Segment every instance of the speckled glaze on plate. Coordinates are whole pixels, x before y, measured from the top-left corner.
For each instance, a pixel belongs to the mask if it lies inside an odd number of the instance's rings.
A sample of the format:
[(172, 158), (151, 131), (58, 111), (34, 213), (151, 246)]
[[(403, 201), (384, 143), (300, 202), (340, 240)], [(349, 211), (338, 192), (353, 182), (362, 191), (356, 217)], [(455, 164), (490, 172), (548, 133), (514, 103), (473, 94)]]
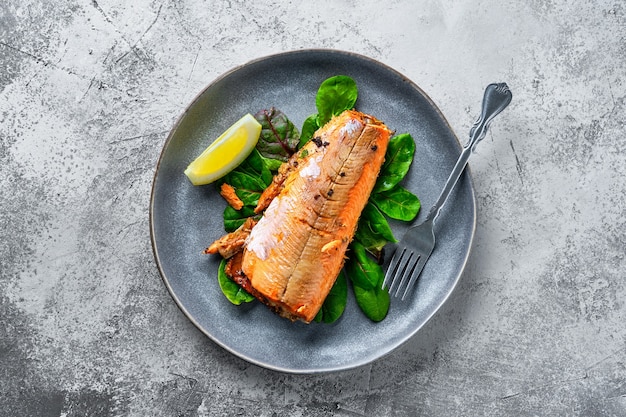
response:
[[(320, 83), (332, 75), (345, 74), (355, 79), (360, 92), (355, 108), (379, 118), (398, 133), (410, 132), (416, 142), (415, 160), (403, 185), (418, 195), (422, 202), (422, 210), (417, 220), (421, 220), (436, 199), (460, 152), (461, 146), (442, 114), (422, 90), (398, 72), (370, 58), (337, 50), (301, 50), (264, 57), (236, 68), (217, 79), (196, 97), (174, 126), (166, 142), (158, 163), (153, 184), (150, 209), (151, 236), (156, 262), (167, 288), (182, 311), (196, 326), (216, 343), (236, 355), (259, 366), (290, 373), (317, 373), (354, 368), (371, 362), (392, 351), (417, 333), (447, 299), (458, 281), (468, 258), (476, 224), (475, 199), (469, 171), (465, 173), (441, 213), (436, 226), (437, 245), (409, 300), (392, 299), (388, 317), (380, 323), (373, 323), (360, 312), (350, 290), (347, 308), (343, 316), (332, 325), (292, 323), (275, 315), (258, 302), (237, 306), (231, 305), (221, 293), (216, 279), (219, 257), (203, 255), (202, 250), (223, 234), (222, 213), (225, 203), (213, 185), (197, 187), (192, 185), (183, 173), (187, 165), (215, 138), (244, 114), (275, 106), (283, 111), (299, 128), (307, 116), (316, 112), (315, 95)], [(392, 227), (396, 236), (400, 239), (408, 224), (393, 222)]]

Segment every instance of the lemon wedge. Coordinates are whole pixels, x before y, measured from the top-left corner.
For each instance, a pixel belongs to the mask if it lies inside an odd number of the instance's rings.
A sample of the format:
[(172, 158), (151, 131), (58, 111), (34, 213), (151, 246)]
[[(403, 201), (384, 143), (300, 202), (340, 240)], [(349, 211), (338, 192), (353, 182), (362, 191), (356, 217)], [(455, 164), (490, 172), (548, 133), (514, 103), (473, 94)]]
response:
[(203, 185), (211, 183), (222, 177), (231, 171), (244, 161), (250, 154), (255, 147), (259, 139), (262, 126), (252, 115), (248, 113), (230, 127), (222, 134), (210, 145), (192, 162), (188, 166), (184, 172), (194, 185)]

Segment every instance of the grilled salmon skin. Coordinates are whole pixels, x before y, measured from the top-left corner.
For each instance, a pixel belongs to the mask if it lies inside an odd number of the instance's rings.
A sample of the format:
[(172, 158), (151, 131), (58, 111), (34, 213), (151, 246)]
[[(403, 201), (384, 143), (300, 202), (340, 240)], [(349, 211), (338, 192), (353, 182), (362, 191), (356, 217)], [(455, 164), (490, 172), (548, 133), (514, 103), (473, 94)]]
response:
[(278, 178), (267, 191), (275, 195), (265, 195), (261, 199), (267, 207), (263, 216), (250, 232), (245, 244), (241, 264), (242, 277), (248, 281), (244, 287), (282, 316), (308, 323), (315, 317), (334, 283), (344, 263), (346, 250), (356, 230), (358, 219), (376, 182), (392, 132), (379, 120), (360, 112), (348, 110), (333, 118), (316, 132), (312, 140), (281, 167)]

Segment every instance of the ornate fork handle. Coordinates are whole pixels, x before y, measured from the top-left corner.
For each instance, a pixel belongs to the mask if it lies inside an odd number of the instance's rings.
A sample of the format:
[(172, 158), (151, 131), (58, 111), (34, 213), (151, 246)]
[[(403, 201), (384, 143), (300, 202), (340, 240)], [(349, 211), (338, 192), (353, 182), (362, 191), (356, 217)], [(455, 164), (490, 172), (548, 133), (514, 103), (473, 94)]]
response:
[(470, 137), (454, 167), (438, 199), (429, 212), (425, 221), (426, 222), (435, 220), (448, 197), (464, 170), (469, 158), (476, 146), (485, 136), (489, 126), (494, 117), (506, 108), (512, 100), (512, 94), (506, 83), (495, 83), (487, 86), (483, 98), (481, 114), (470, 130)]

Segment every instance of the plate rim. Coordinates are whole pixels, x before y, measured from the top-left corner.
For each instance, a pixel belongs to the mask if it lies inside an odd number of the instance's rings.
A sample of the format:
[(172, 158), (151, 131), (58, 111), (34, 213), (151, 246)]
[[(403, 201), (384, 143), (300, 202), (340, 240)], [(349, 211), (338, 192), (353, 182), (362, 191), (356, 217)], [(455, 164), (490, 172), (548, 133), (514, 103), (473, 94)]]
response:
[(151, 245), (156, 265), (162, 280), (174, 302), (188, 320), (202, 333), (219, 346), (233, 355), (247, 362), (266, 369), (291, 374), (319, 374), (343, 371), (353, 369), (370, 364), (385, 357), (409, 341), (439, 312), (456, 288), (461, 277), (466, 270), (467, 265), (474, 243), (477, 224), (477, 207), (476, 196), (470, 166), (465, 166), (465, 173), (469, 186), (473, 215), (467, 250), (460, 264), (459, 270), (447, 291), (430, 314), (426, 315), (422, 324), (406, 334), (379, 356), (349, 363), (344, 366), (340, 366), (305, 368), (293, 368), (271, 364), (250, 357), (230, 347), (206, 330), (190, 313), (176, 294), (165, 273), (158, 251), (154, 215), (156, 182), (166, 151), (174, 137), (181, 123), (189, 112), (207, 91), (222, 80), (248, 66), (268, 60), (292, 55), (323, 54), (350, 57), (369, 62), (395, 75), (419, 92), (437, 114), (455, 140), (459, 151), (463, 146), (449, 122), (440, 109), (427, 93), (413, 81), (399, 71), (376, 59), (356, 52), (330, 48), (303, 48), (264, 55), (247, 61), (231, 68), (213, 79), (198, 93), (193, 98), (173, 123), (168, 135), (162, 146), (154, 171), (151, 187), (149, 209), (149, 224)]

